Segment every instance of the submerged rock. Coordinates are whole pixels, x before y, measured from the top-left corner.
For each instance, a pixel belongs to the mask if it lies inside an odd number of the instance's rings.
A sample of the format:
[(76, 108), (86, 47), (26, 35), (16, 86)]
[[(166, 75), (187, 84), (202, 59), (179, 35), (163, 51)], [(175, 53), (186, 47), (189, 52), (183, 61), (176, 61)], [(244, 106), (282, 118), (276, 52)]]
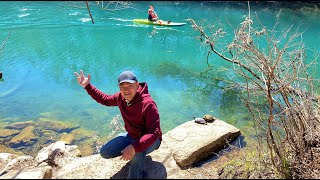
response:
[(35, 126), (35, 123), (32, 121), (27, 121), (23, 122), (18, 122), (12, 123), (8, 125), (5, 126), (6, 129), (14, 129), (21, 130), (29, 126)]
[(62, 141), (66, 143), (64, 144), (72, 144), (74, 141), (74, 135), (69, 133), (68, 135), (68, 133), (64, 133), (60, 138), (59, 141)]
[(17, 135), (19, 132), (19, 130), (10, 129), (6, 129), (0, 128), (1, 134), (0, 133), (0, 138), (5, 138)]
[[(27, 155), (21, 151), (17, 150), (18, 149), (11, 148), (7, 146), (0, 144), (0, 154), (3, 153), (9, 153), (15, 155), (20, 156)], [(1, 156), (0, 158), (1, 160)]]
[(15, 136), (10, 140), (9, 145), (14, 148), (16, 148), (22, 146), (30, 146), (34, 144), (37, 140), (37, 138), (35, 134), (34, 133), (35, 128), (32, 126), (27, 126), (29, 127), (24, 128), (19, 134)]
[(10, 152), (14, 154), (27, 154), (33, 156), (37, 154), (40, 149), (53, 143), (57, 141), (62, 141), (66, 144), (73, 144), (78, 146), (81, 151), (81, 156), (86, 156), (91, 155), (96, 152), (99, 145), (97, 136), (93, 136), (94, 132), (86, 129), (81, 128), (77, 125), (67, 122), (49, 118), (39, 118), (38, 120), (34, 121), (16, 122), (8, 124), (4, 124), (0, 126), (0, 153), (5, 152)]
[(42, 128), (42, 129), (51, 130), (55, 131), (59, 133), (63, 133), (64, 132), (69, 133), (73, 130), (81, 127), (77, 125), (76, 125), (66, 122), (59, 121), (54, 119), (44, 118), (38, 118), (40, 119), (36, 121), (36, 124)]

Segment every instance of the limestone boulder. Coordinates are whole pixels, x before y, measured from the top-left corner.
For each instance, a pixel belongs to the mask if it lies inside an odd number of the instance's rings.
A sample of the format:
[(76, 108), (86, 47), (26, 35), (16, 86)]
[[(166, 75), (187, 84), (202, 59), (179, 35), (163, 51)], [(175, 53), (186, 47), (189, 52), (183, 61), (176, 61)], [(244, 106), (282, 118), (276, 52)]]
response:
[(34, 157), (30, 156), (26, 155), (28, 156), (20, 156), (15, 158), (5, 165), (5, 166), (0, 172), (0, 177), (1, 177), (6, 174), (11, 172), (16, 171), (20, 172), (20, 170), (26, 167), (36, 167), (37, 163), (38, 164)]
[(48, 165), (44, 166), (32, 167), (25, 167), (20, 170), (13, 170), (8, 173), (3, 175), (4, 176), (0, 176), (0, 179), (51, 179), (52, 177), (52, 167)]
[(0, 153), (0, 173), (2, 170), (6, 165), (8, 163), (12, 160), (16, 158), (17, 157), (19, 156), (9, 153)]
[(163, 137), (163, 139), (171, 150), (174, 158), (178, 165), (183, 168), (190, 166), (198, 162), (207, 158), (215, 152), (217, 153), (224, 148), (226, 144), (233, 141), (241, 135), (240, 130), (229, 124), (221, 120), (217, 119), (214, 122), (205, 124), (199, 124), (194, 122), (194, 120), (191, 120), (177, 127), (166, 133)]

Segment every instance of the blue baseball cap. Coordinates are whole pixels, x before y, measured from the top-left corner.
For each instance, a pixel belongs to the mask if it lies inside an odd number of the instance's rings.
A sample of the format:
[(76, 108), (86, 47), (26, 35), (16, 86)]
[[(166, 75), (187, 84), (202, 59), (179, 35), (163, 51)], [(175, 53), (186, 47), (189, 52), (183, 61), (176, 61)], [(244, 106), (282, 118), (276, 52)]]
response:
[(125, 71), (121, 73), (118, 77), (118, 84), (119, 84), (123, 82), (133, 83), (138, 81), (136, 76), (133, 72), (129, 71)]

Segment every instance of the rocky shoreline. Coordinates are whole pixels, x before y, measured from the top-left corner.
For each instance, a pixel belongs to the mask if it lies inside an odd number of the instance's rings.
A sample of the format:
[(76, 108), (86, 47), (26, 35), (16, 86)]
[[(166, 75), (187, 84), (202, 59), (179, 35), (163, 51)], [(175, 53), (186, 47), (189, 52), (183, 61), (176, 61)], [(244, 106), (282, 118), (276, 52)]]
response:
[[(41, 178), (52, 179), (64, 179), (68, 178), (79, 179), (88, 179), (112, 178), (121, 179), (126, 178), (129, 162), (120, 160), (119, 157), (111, 159), (103, 159), (99, 154), (95, 154), (87, 156), (81, 156), (82, 152), (77, 145), (69, 144), (65, 141), (59, 140), (41, 149), (36, 156), (24, 155), (18, 155), (10, 153), (0, 153), (0, 179), (26, 178), (43, 179)], [(147, 156), (146, 165), (147, 178), (158, 179), (178, 179), (191, 177), (188, 169), (198, 162), (211, 156), (213, 152), (218, 152), (224, 148), (228, 143), (233, 141), (241, 135), (240, 130), (221, 120), (217, 119), (213, 122), (205, 125), (196, 123), (192, 120), (186, 122), (163, 135), (163, 141), (159, 149), (153, 152)]]

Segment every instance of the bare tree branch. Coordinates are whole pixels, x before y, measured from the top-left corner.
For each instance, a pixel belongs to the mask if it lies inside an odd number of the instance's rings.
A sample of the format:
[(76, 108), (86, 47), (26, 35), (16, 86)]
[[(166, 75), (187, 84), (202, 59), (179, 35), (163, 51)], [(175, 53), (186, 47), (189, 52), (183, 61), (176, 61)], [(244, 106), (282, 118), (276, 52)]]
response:
[[(206, 58), (207, 65), (212, 68), (212, 66), (209, 62), (210, 53), (218, 55), (221, 59), (231, 63), (231, 68), (242, 77), (244, 77), (245, 83), (238, 82), (238, 87), (242, 87), (247, 92), (246, 97), (243, 101), (254, 119), (260, 127), (261, 133), (264, 133), (271, 163), (273, 168), (285, 178), (319, 177), (318, 169), (312, 170), (316, 167), (320, 166), (320, 159), (318, 160), (314, 154), (320, 157), (320, 152), (314, 149), (320, 147), (320, 109), (318, 91), (314, 83), (319, 81), (308, 74), (308, 68), (315, 67), (319, 55), (315, 55), (315, 60), (308, 65), (304, 64), (307, 56), (306, 48), (302, 40), (303, 34), (298, 31), (299, 27), (293, 32), (293, 25), (281, 32), (277, 32), (279, 21), (280, 12), (276, 15), (277, 20), (274, 26), (269, 30), (256, 18), (263, 29), (255, 28), (251, 16), (250, 5), (248, 1), (248, 9), (249, 13), (240, 24), (238, 28), (234, 29), (234, 36), (232, 41), (228, 46), (226, 51), (221, 50), (221, 43), (217, 35), (222, 34), (223, 30), (211, 25), (214, 36), (210, 38), (204, 28), (199, 26), (193, 19), (189, 19), (193, 28), (200, 33), (198, 38), (204, 46), (209, 48)], [(308, 161), (317, 163), (311, 164)], [(307, 170), (304, 166), (308, 166)]]
[(0, 48), (0, 49), (4, 49), (4, 46), (8, 40), (11, 34), (11, 31), (10, 31), (6, 38), (6, 39), (2, 44)]
[(94, 24), (94, 22), (90, 9), (88, 2), (89, 1), (86, 1), (86, 5), (88, 10), (88, 12), (92, 21), (92, 24)]

